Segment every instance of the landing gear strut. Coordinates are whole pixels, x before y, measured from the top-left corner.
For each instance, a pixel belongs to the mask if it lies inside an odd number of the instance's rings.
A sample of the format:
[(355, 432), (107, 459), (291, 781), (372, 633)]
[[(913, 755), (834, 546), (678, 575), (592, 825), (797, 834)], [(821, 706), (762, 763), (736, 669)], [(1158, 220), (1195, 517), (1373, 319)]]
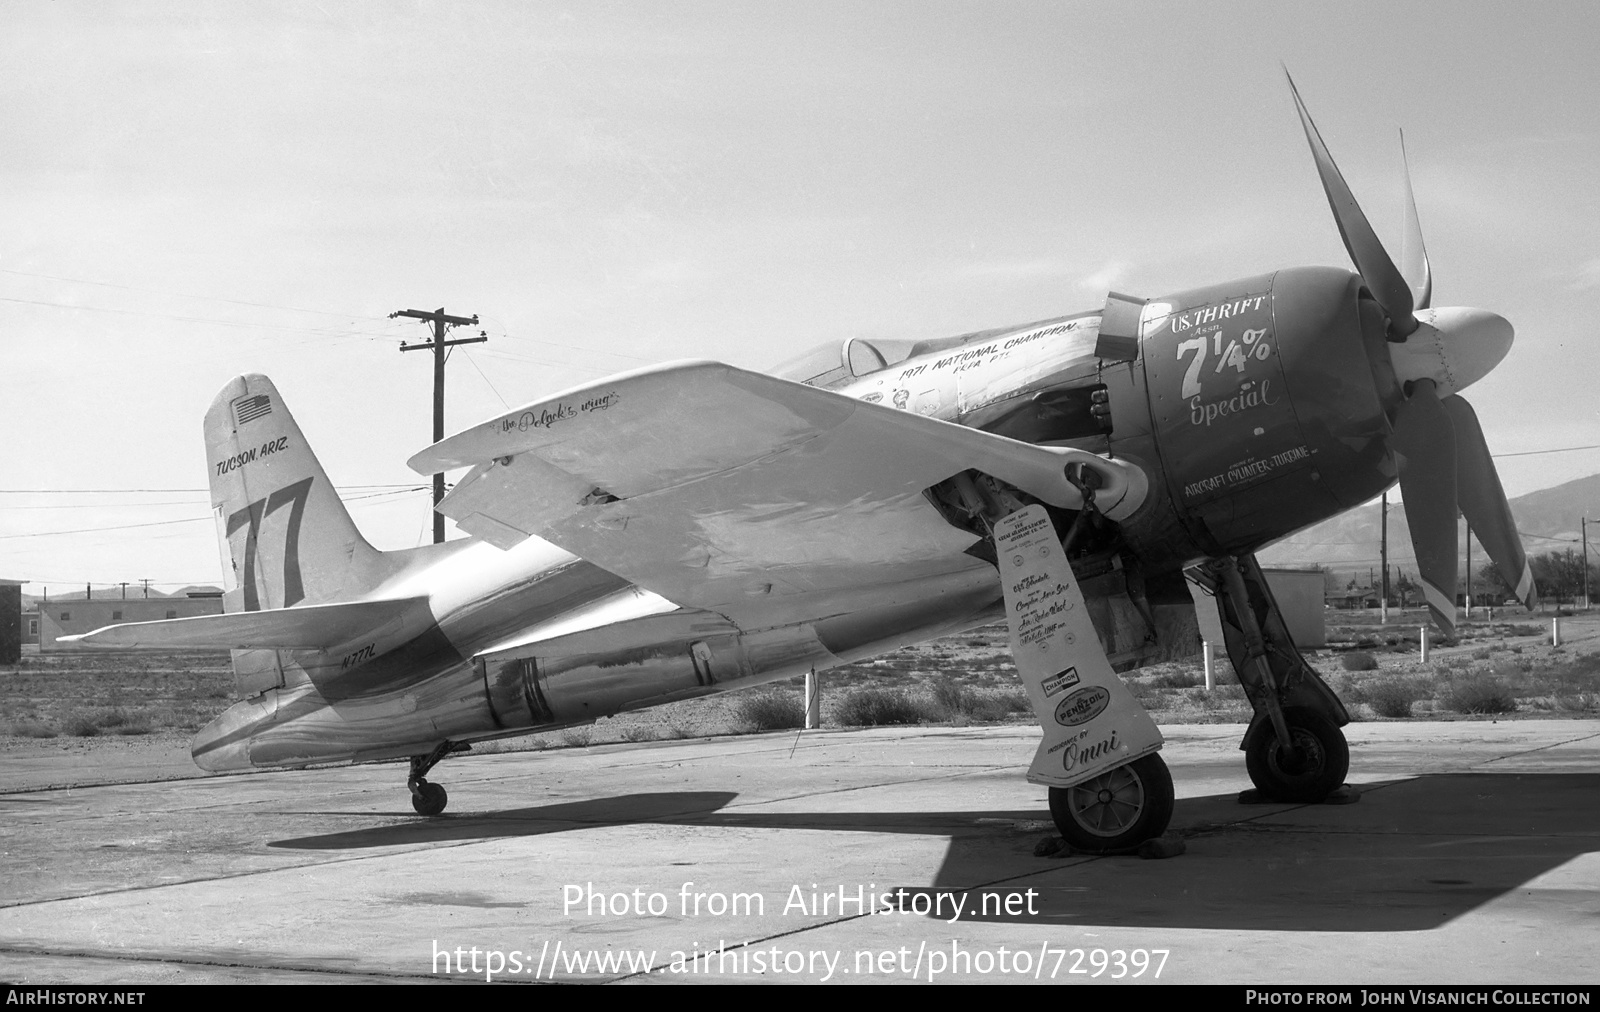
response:
[(468, 744), (447, 741), (441, 742), (431, 753), (410, 757), (410, 773), (407, 784), (411, 794), (413, 807), (418, 814), (426, 816), (437, 816), (445, 810), (448, 802), (448, 794), (442, 785), (432, 783), (425, 779), (427, 773), (449, 753), (467, 750)]
[[(1048, 786), (1051, 815), (1072, 849), (1089, 853), (1124, 853), (1163, 833), (1173, 813), (1174, 787), (1164, 761), (1156, 753), (1164, 741), (1152, 719), (1113, 670), (1048, 512), (1036, 503), (1005, 516), (995, 523), (993, 537), (1011, 635), (1012, 654), (1043, 734), (1027, 779)], [(1086, 480), (1080, 487), (1087, 512), (1092, 507), (1093, 489)]]
[(1278, 606), (1253, 555), (1213, 559), (1190, 571), (1196, 582), (1216, 596), (1228, 656), (1256, 713), (1239, 747), (1246, 752), (1247, 772), (1263, 799), (1305, 803), (1321, 802), (1344, 783), (1349, 761), (1348, 745), (1340, 729), (1350, 718), (1335, 694), (1307, 663), (1290, 636)]

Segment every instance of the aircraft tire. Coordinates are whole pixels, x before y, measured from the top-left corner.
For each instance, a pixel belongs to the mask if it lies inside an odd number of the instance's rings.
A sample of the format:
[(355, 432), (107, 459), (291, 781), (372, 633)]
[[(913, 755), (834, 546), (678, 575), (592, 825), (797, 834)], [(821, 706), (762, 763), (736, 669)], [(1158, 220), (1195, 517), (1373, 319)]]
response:
[(1064, 839), (1075, 851), (1102, 854), (1128, 851), (1164, 832), (1172, 816), (1174, 804), (1174, 789), (1170, 772), (1159, 754), (1152, 753), (1084, 783), (1065, 788), (1050, 787), (1049, 800), (1051, 814)]
[(1301, 706), (1285, 709), (1284, 715), (1296, 747), (1302, 751), (1303, 758), (1300, 769), (1287, 768), (1280, 764), (1282, 753), (1276, 731), (1268, 724), (1262, 727), (1246, 753), (1246, 764), (1250, 779), (1263, 796), (1272, 800), (1299, 803), (1319, 803), (1344, 783), (1349, 764), (1348, 744), (1341, 730), (1329, 719), (1316, 711)]
[(424, 782), (419, 785), (419, 792), (413, 794), (412, 799), (413, 807), (418, 814), (425, 816), (437, 816), (445, 810), (448, 802), (447, 792), (443, 786), (435, 783)]

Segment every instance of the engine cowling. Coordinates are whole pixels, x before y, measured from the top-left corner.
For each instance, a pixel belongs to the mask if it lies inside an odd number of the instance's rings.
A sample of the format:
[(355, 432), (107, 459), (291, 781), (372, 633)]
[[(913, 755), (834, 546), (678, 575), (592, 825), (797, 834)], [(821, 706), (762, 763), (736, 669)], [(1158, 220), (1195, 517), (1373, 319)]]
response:
[(1269, 541), (1368, 500), (1392, 483), (1397, 470), (1389, 447), (1390, 415), (1400, 396), (1382, 346), (1385, 339), (1383, 313), (1364, 291), (1359, 276), (1334, 268), (1296, 268), (1153, 299), (1143, 314), (1141, 345), (1153, 440), (1175, 514), (1197, 547), (1209, 555), (1252, 551)]

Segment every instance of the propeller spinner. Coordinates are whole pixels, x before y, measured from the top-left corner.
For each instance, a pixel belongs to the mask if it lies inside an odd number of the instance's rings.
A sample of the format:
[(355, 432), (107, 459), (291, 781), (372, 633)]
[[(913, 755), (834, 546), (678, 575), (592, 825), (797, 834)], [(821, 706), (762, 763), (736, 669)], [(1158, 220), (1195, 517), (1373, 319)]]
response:
[(1458, 307), (1430, 308), (1432, 279), (1406, 168), (1407, 215), (1403, 259), (1413, 280), (1408, 282), (1374, 232), (1322, 140), (1291, 78), (1289, 85), (1327, 197), (1347, 251), (1367, 289), (1387, 317), (1388, 364), (1403, 398), (1388, 414), (1393, 431), (1390, 446), (1398, 456), (1399, 478), (1425, 596), (1436, 625), (1450, 638), (1455, 636), (1458, 511), (1463, 514), (1506, 579), (1517, 579), (1516, 594), (1527, 607), (1533, 607), (1537, 594), (1520, 538), (1476, 416), (1458, 392), (1491, 371), (1510, 349), (1514, 331), (1506, 319), (1485, 310)]

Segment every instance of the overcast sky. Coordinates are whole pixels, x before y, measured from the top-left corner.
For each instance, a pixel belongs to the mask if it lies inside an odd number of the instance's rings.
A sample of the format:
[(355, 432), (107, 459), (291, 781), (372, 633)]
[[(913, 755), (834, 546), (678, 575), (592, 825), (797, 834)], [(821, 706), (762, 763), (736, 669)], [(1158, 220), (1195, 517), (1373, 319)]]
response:
[[(447, 371), (449, 431), (557, 389), (651, 362), (702, 356), (762, 369), (820, 342), (849, 336), (934, 337), (1098, 307), (1108, 286), (1147, 297), (1296, 264), (1347, 265), (1278, 64), (1286, 63), (1357, 196), (1397, 253), (1401, 218), (1397, 129), (1403, 126), (1440, 305), (1481, 305), (1513, 321), (1518, 341), (1504, 364), (1468, 392), (1496, 454), (1600, 444), (1593, 303), (1600, 290), (1599, 6), (1588, 4), (769, 3), (12, 3), (0, 7), (0, 416), (5, 428), (0, 500), (0, 575), (56, 592), (146, 578), (164, 589), (219, 580), (199, 423), (220, 385), (243, 371), (271, 375), (371, 541), (395, 549), (430, 539), (429, 498), (403, 460), (431, 441), (430, 361), (396, 348), (427, 337), (423, 324), (386, 317), (404, 307), (479, 315), (491, 341), (456, 351)], [(1600, 450), (1501, 458), (1510, 496), (1600, 471)]]

